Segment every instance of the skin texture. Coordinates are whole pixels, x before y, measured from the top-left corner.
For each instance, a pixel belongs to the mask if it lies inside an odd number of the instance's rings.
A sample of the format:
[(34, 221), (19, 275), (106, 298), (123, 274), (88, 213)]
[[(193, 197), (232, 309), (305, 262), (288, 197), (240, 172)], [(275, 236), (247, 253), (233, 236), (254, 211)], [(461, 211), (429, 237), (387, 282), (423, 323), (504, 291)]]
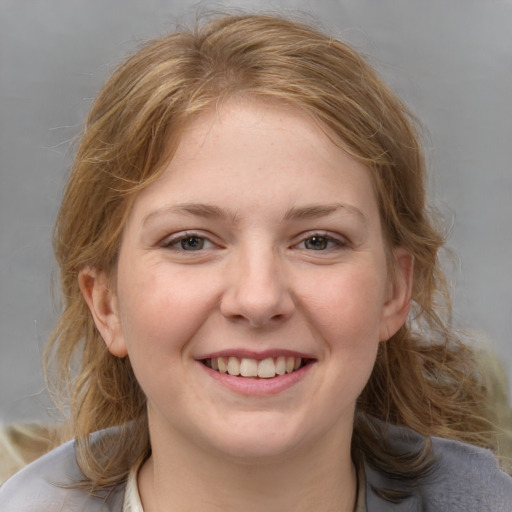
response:
[[(357, 480), (349, 452), (355, 404), (371, 373), (379, 343), (394, 334), (406, 319), (409, 307), (412, 261), (406, 251), (395, 249), (396, 276), (390, 282), (378, 207), (367, 168), (334, 144), (312, 120), (292, 108), (259, 102), (231, 102), (192, 121), (185, 131), (175, 155), (161, 177), (139, 194), (124, 230), (114, 287), (110, 278), (97, 269), (87, 268), (80, 275), (80, 285), (102, 336), (113, 355), (130, 358), (139, 383), (146, 394), (153, 453), (139, 473), (139, 486), (145, 510), (353, 510)], [(265, 379), (237, 388), (238, 382), (207, 369), (201, 360), (212, 354), (248, 354), (256, 360), (285, 351), (308, 358), (310, 362), (290, 385), (277, 387)]]

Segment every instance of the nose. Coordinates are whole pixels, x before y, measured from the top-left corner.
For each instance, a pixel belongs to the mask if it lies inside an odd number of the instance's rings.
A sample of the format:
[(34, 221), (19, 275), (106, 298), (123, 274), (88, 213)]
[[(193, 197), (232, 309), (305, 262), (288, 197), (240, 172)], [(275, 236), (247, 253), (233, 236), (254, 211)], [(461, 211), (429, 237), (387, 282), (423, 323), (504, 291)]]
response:
[(276, 324), (290, 317), (295, 307), (294, 301), (283, 264), (278, 256), (271, 250), (248, 250), (239, 254), (230, 262), (227, 274), (227, 285), (221, 300), (220, 308), (223, 316), (233, 321), (246, 322), (252, 327), (261, 327)]

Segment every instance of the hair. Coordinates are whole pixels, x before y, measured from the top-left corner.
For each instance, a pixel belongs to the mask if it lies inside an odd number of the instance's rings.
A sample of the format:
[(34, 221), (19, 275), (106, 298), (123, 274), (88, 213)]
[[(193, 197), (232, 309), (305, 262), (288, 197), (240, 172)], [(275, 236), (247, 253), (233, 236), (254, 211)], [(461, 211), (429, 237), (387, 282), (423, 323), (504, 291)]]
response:
[[(148, 42), (118, 68), (104, 86), (89, 112), (54, 229), (54, 250), (60, 266), (64, 311), (52, 334), (46, 352), (47, 365), (56, 364), (56, 390), (68, 390), (79, 465), (91, 486), (113, 485), (124, 479), (133, 463), (150, 455), (145, 397), (136, 380), (128, 357), (121, 359), (110, 354), (96, 329), (78, 284), (78, 273), (88, 266), (114, 274), (124, 223), (138, 193), (158, 178), (180, 140), (183, 128), (192, 118), (235, 98), (280, 102), (308, 114), (336, 144), (364, 163), (370, 172), (380, 212), (387, 248), (405, 247), (414, 256), (414, 278), (411, 313), (406, 324), (386, 342), (381, 343), (372, 375), (357, 403), (353, 443), (371, 465), (401, 479), (424, 474), (432, 464), (428, 445), (409, 459), (400, 458), (382, 441), (382, 429), (388, 424), (404, 425), (428, 437), (440, 436), (497, 449), (486, 403), (486, 385), (470, 347), (463, 342), (452, 327), (450, 294), (438, 254), (445, 241), (444, 227), (427, 205), (425, 160), (416, 121), (402, 102), (384, 84), (371, 67), (352, 47), (306, 24), (266, 15), (232, 15), (216, 17)], [(104, 451), (90, 441), (91, 432), (115, 426), (122, 441)]]

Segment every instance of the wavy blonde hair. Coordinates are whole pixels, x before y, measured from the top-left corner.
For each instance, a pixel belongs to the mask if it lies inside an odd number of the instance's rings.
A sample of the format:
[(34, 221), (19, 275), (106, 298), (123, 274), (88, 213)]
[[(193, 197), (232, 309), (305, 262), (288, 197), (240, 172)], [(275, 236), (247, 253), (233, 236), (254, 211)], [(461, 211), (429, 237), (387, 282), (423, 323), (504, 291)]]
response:
[[(115, 274), (115, 265), (125, 221), (138, 192), (158, 178), (179, 142), (183, 128), (191, 118), (236, 96), (283, 102), (310, 115), (338, 145), (363, 162), (371, 172), (388, 247), (403, 246), (414, 256), (413, 310), (408, 321), (388, 342), (381, 343), (373, 373), (358, 402), (353, 443), (374, 467), (405, 477), (426, 471), (430, 463), (428, 448), (406, 461), (397, 457), (380, 441), (379, 425), (390, 423), (407, 426), (426, 436), (442, 436), (496, 449), (496, 441), (489, 423), (485, 383), (475, 363), (472, 350), (461, 342), (450, 325), (451, 307), (448, 287), (437, 254), (444, 241), (443, 229), (427, 208), (425, 188), (425, 162), (414, 120), (402, 102), (387, 88), (361, 56), (345, 44), (305, 24), (265, 15), (221, 16), (148, 42), (116, 70), (98, 95), (88, 116), (54, 230), (54, 248), (61, 271), (64, 310), (45, 351), (48, 365), (56, 363), (56, 389), (68, 389), (79, 463), (91, 486), (113, 485), (125, 478), (132, 464), (150, 454), (145, 397), (136, 380), (128, 358), (118, 359), (109, 353), (97, 330), (78, 286), (78, 273), (88, 265)], [(120, 442), (99, 448), (88, 440), (92, 431), (116, 426)]]

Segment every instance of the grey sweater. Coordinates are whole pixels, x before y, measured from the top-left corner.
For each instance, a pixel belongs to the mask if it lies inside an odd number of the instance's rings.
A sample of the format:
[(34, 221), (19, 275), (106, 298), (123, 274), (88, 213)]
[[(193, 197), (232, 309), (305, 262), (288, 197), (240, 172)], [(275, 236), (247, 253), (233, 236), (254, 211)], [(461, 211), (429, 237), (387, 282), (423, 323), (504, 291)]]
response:
[[(387, 502), (374, 492), (375, 488), (400, 489), (400, 482), (391, 479), (365, 464), (367, 512), (512, 512), (512, 478), (500, 470), (496, 460), (491, 452), (462, 443), (433, 437), (432, 444), (437, 461), (434, 471), (414, 485), (412, 496), (399, 503)], [(101, 491), (92, 496), (83, 490), (70, 488), (70, 484), (82, 480), (83, 476), (76, 463), (74, 443), (70, 442), (56, 449), (29, 465), (11, 478), (0, 489), (0, 512), (122, 512), (125, 483), (120, 484), (113, 489)], [(418, 440), (418, 435), (402, 428), (390, 428), (388, 432), (390, 443), (406, 453)]]

